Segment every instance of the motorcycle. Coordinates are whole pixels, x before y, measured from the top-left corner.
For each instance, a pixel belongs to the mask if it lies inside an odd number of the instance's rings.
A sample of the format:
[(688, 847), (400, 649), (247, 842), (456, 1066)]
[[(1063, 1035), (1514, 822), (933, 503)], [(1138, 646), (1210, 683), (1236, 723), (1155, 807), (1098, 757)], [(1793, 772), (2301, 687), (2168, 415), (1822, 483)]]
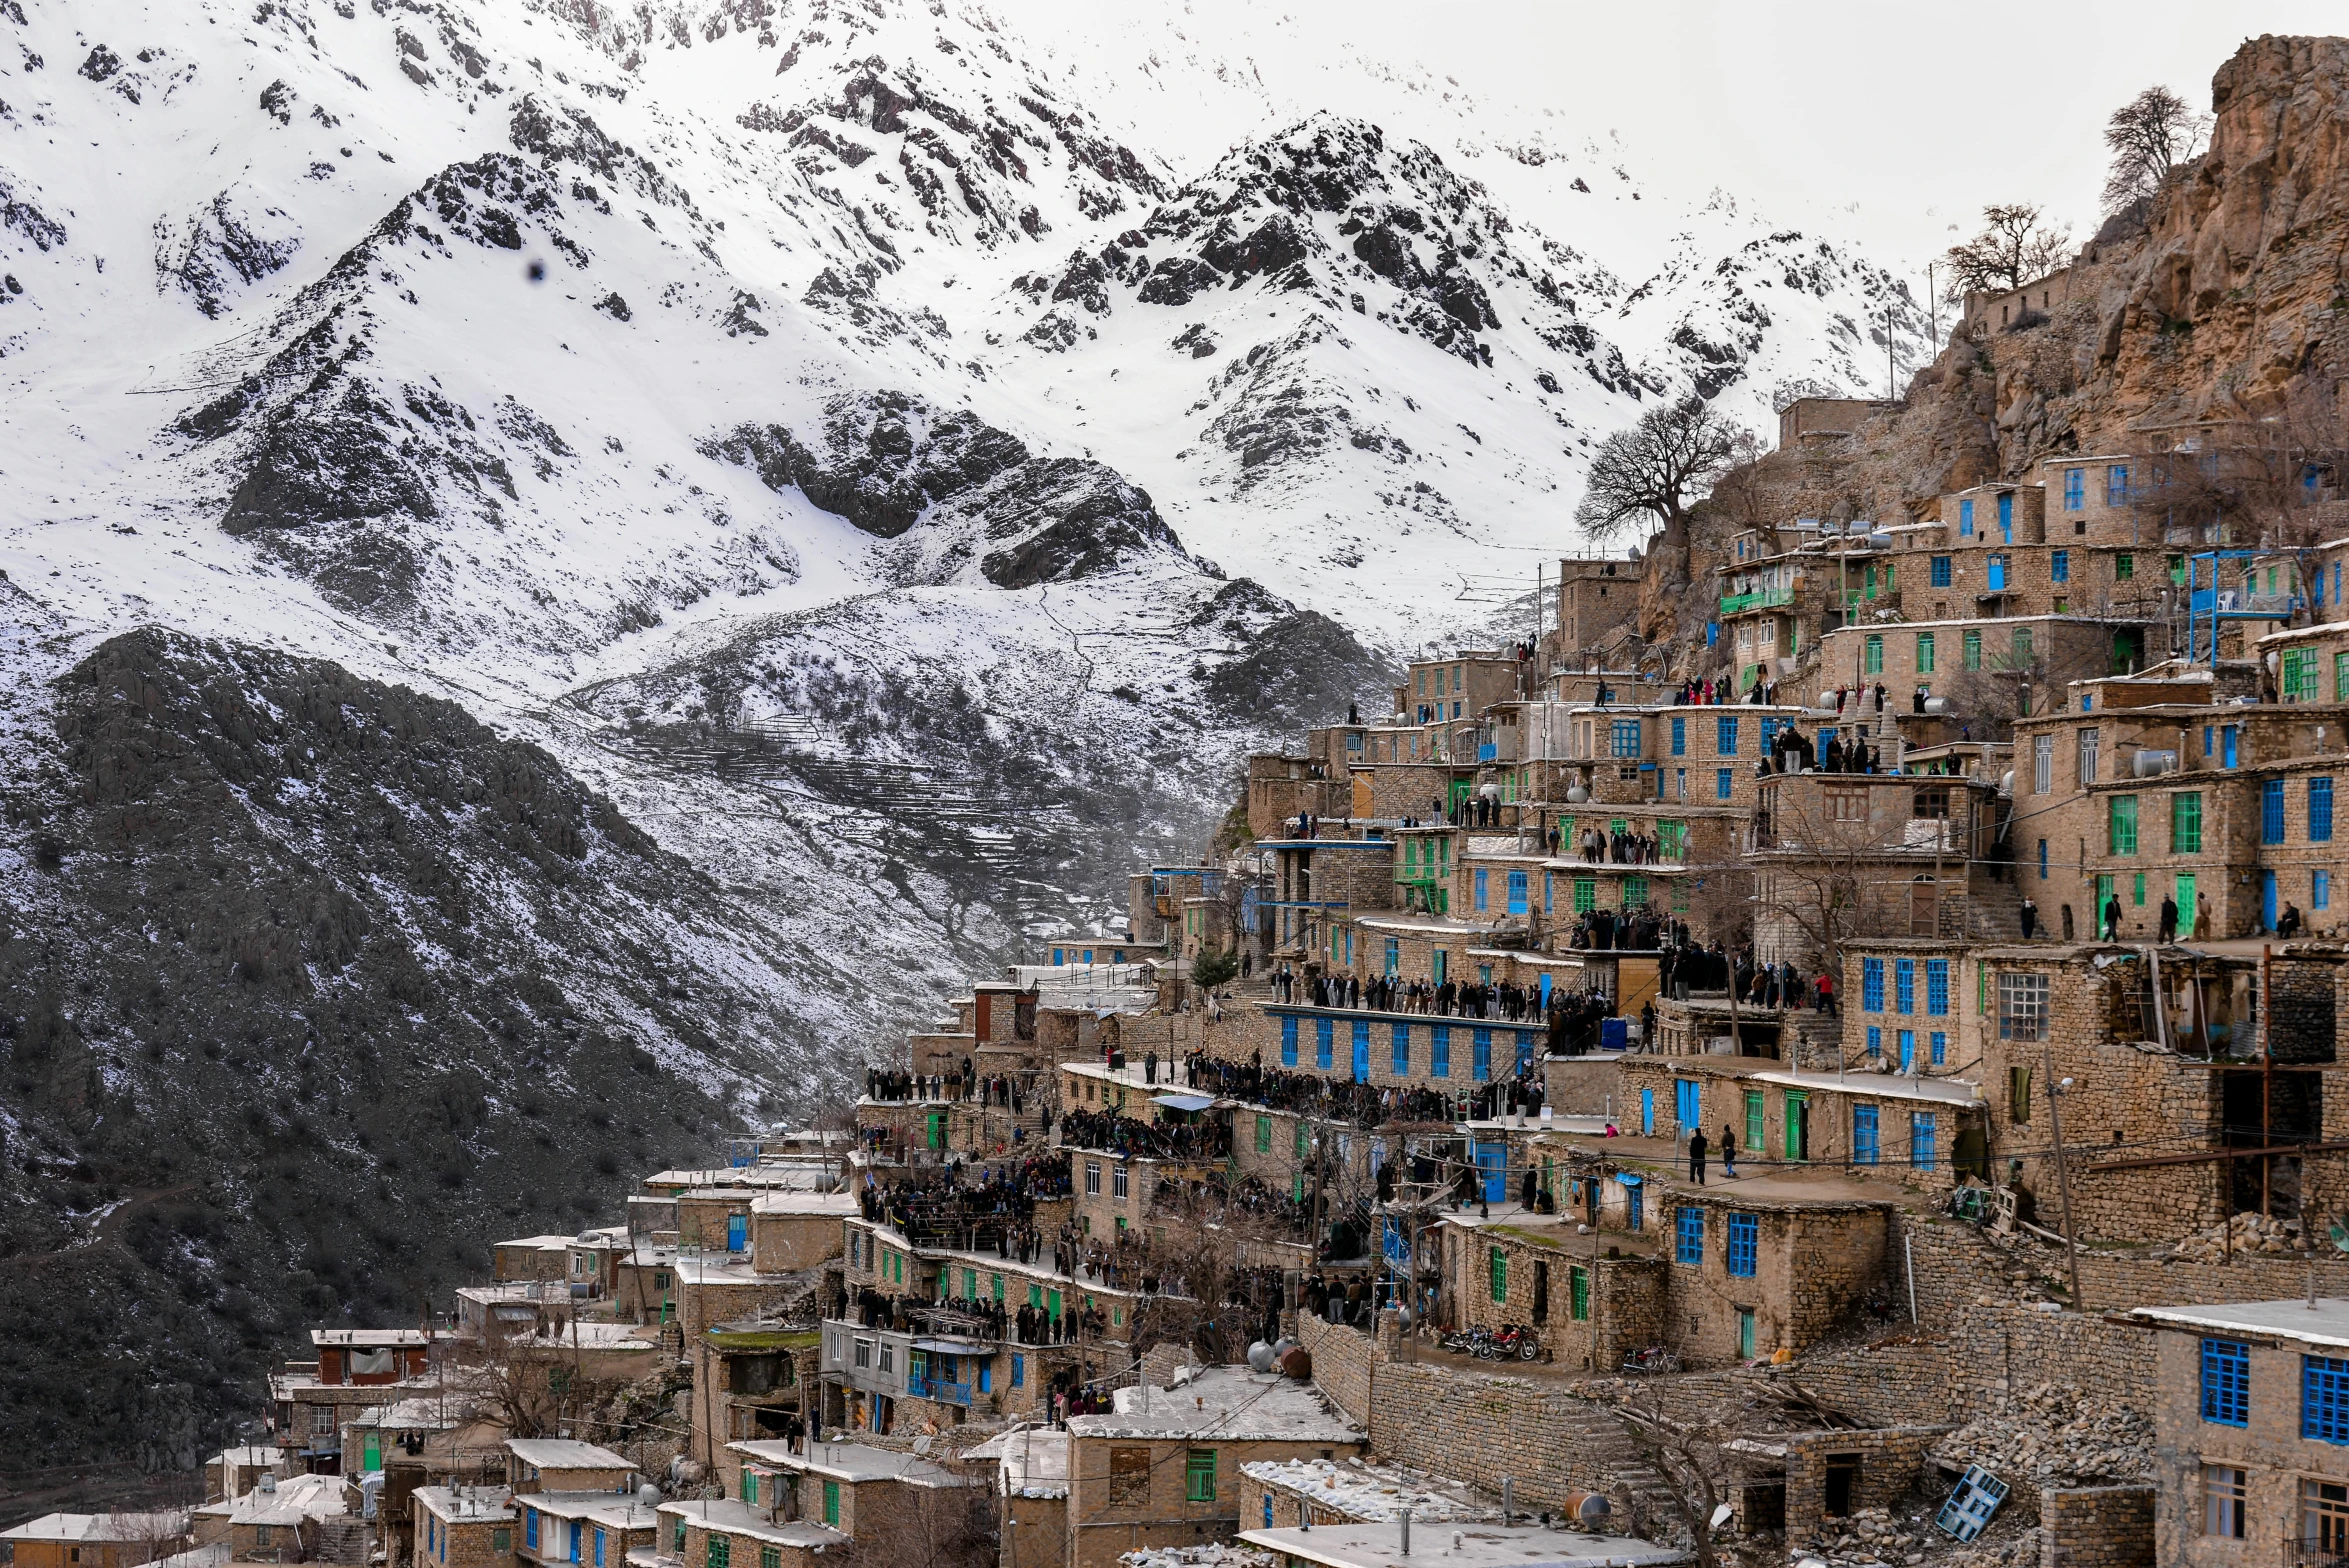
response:
[(1541, 1346), (1537, 1335), (1528, 1326), (1512, 1324), (1504, 1326), (1494, 1338), (1494, 1351), (1497, 1359), (1514, 1359), (1531, 1362), (1540, 1358)]
[(1622, 1367), (1623, 1372), (1638, 1374), (1674, 1372), (1678, 1370), (1677, 1356), (1667, 1348), (1659, 1345), (1628, 1353)]

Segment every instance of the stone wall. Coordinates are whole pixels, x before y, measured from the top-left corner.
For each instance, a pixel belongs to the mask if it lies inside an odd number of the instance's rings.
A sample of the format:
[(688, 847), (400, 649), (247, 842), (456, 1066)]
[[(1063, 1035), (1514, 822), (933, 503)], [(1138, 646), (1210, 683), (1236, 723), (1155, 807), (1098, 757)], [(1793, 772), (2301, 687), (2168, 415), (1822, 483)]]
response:
[(1371, 1418), (1373, 1373), (1376, 1350), (1371, 1337), (1354, 1329), (1330, 1324), (1308, 1311), (1297, 1314), (1298, 1339), (1312, 1357), (1314, 1383), (1355, 1422), (1369, 1428)]
[(2155, 1520), (2158, 1492), (2152, 1485), (2045, 1491), (2041, 1497), (2042, 1551), (2041, 1568), (2149, 1568), (2155, 1560)]

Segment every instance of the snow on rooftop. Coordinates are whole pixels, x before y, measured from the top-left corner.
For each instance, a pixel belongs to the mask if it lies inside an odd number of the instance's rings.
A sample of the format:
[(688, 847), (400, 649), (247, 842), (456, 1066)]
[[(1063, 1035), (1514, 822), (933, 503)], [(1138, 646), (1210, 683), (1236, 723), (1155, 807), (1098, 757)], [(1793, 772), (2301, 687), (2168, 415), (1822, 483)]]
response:
[(1400, 1510), (1409, 1509), (1416, 1524), (1498, 1519), (1498, 1500), (1475, 1491), (1462, 1482), (1403, 1468), (1355, 1461), (1290, 1459), (1286, 1462), (1267, 1460), (1242, 1464), (1242, 1472), (1262, 1483), (1279, 1486), (1366, 1523), (1393, 1519)]
[(1466, 1528), (1443, 1526), (1414, 1532), (1412, 1556), (1400, 1553), (1399, 1525), (1383, 1522), (1295, 1529), (1254, 1529), (1241, 1532), (1240, 1540), (1278, 1552), (1286, 1559), (1333, 1568), (1410, 1568), (1426, 1558), (1435, 1558), (1446, 1568), (1634, 1568), (1684, 1561), (1687, 1552), (1638, 1539), (1532, 1526), (1477, 1525)]
[(542, 1469), (610, 1469), (627, 1470), (634, 1467), (625, 1457), (601, 1446), (574, 1439), (507, 1439), (505, 1446), (509, 1452), (526, 1464)]
[(1239, 1365), (1202, 1367), (1172, 1388), (1128, 1387), (1115, 1390), (1115, 1412), (1070, 1417), (1066, 1428), (1074, 1437), (1151, 1438), (1215, 1437), (1220, 1440), (1358, 1442), (1366, 1435), (1309, 1383), (1300, 1383), (1275, 1373), (1259, 1374)]
[(1215, 1542), (1196, 1546), (1147, 1548), (1125, 1553), (1117, 1560), (1125, 1568), (1270, 1568), (1275, 1560), (1270, 1552), (1232, 1542)]
[(2137, 1308), (2130, 1316), (2152, 1326), (2269, 1335), (2315, 1344), (2349, 1347), (2349, 1298), (2321, 1297), (2273, 1301)]
[(963, 1454), (964, 1460), (997, 1462), (1000, 1467), (1003, 1487), (1007, 1495), (1031, 1498), (1065, 1497), (1069, 1489), (1069, 1435), (1063, 1431), (1022, 1428), (1001, 1433)]

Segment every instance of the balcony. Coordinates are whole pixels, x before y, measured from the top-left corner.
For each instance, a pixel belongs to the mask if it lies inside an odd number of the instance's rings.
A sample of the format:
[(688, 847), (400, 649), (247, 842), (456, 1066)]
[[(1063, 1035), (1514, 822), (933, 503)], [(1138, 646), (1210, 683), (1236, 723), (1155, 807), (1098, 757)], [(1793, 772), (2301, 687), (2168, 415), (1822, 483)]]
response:
[(1794, 603), (1795, 591), (1790, 587), (1757, 590), (1723, 597), (1719, 601), (1719, 613), (1724, 616), (1785, 606)]
[(971, 1385), (967, 1382), (946, 1382), (919, 1375), (909, 1375), (906, 1382), (907, 1397), (922, 1399), (968, 1407), (971, 1403)]

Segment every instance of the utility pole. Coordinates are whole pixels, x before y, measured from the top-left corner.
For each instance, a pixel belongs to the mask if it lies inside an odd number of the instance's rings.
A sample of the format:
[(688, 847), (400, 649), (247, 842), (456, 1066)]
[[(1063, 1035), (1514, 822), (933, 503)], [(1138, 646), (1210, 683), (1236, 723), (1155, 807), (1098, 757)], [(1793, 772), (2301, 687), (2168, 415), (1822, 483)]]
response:
[(2077, 1239), (2068, 1180), (2068, 1166), (2063, 1139), (2059, 1107), (2061, 1087), (2054, 1075), (2051, 1046), (2044, 1038), (2042, 1044), (2043, 1069), (2047, 1075), (2047, 1097), (2067, 1252), (2067, 1264), (2074, 1311), (2085, 1310), (2077, 1270)]

